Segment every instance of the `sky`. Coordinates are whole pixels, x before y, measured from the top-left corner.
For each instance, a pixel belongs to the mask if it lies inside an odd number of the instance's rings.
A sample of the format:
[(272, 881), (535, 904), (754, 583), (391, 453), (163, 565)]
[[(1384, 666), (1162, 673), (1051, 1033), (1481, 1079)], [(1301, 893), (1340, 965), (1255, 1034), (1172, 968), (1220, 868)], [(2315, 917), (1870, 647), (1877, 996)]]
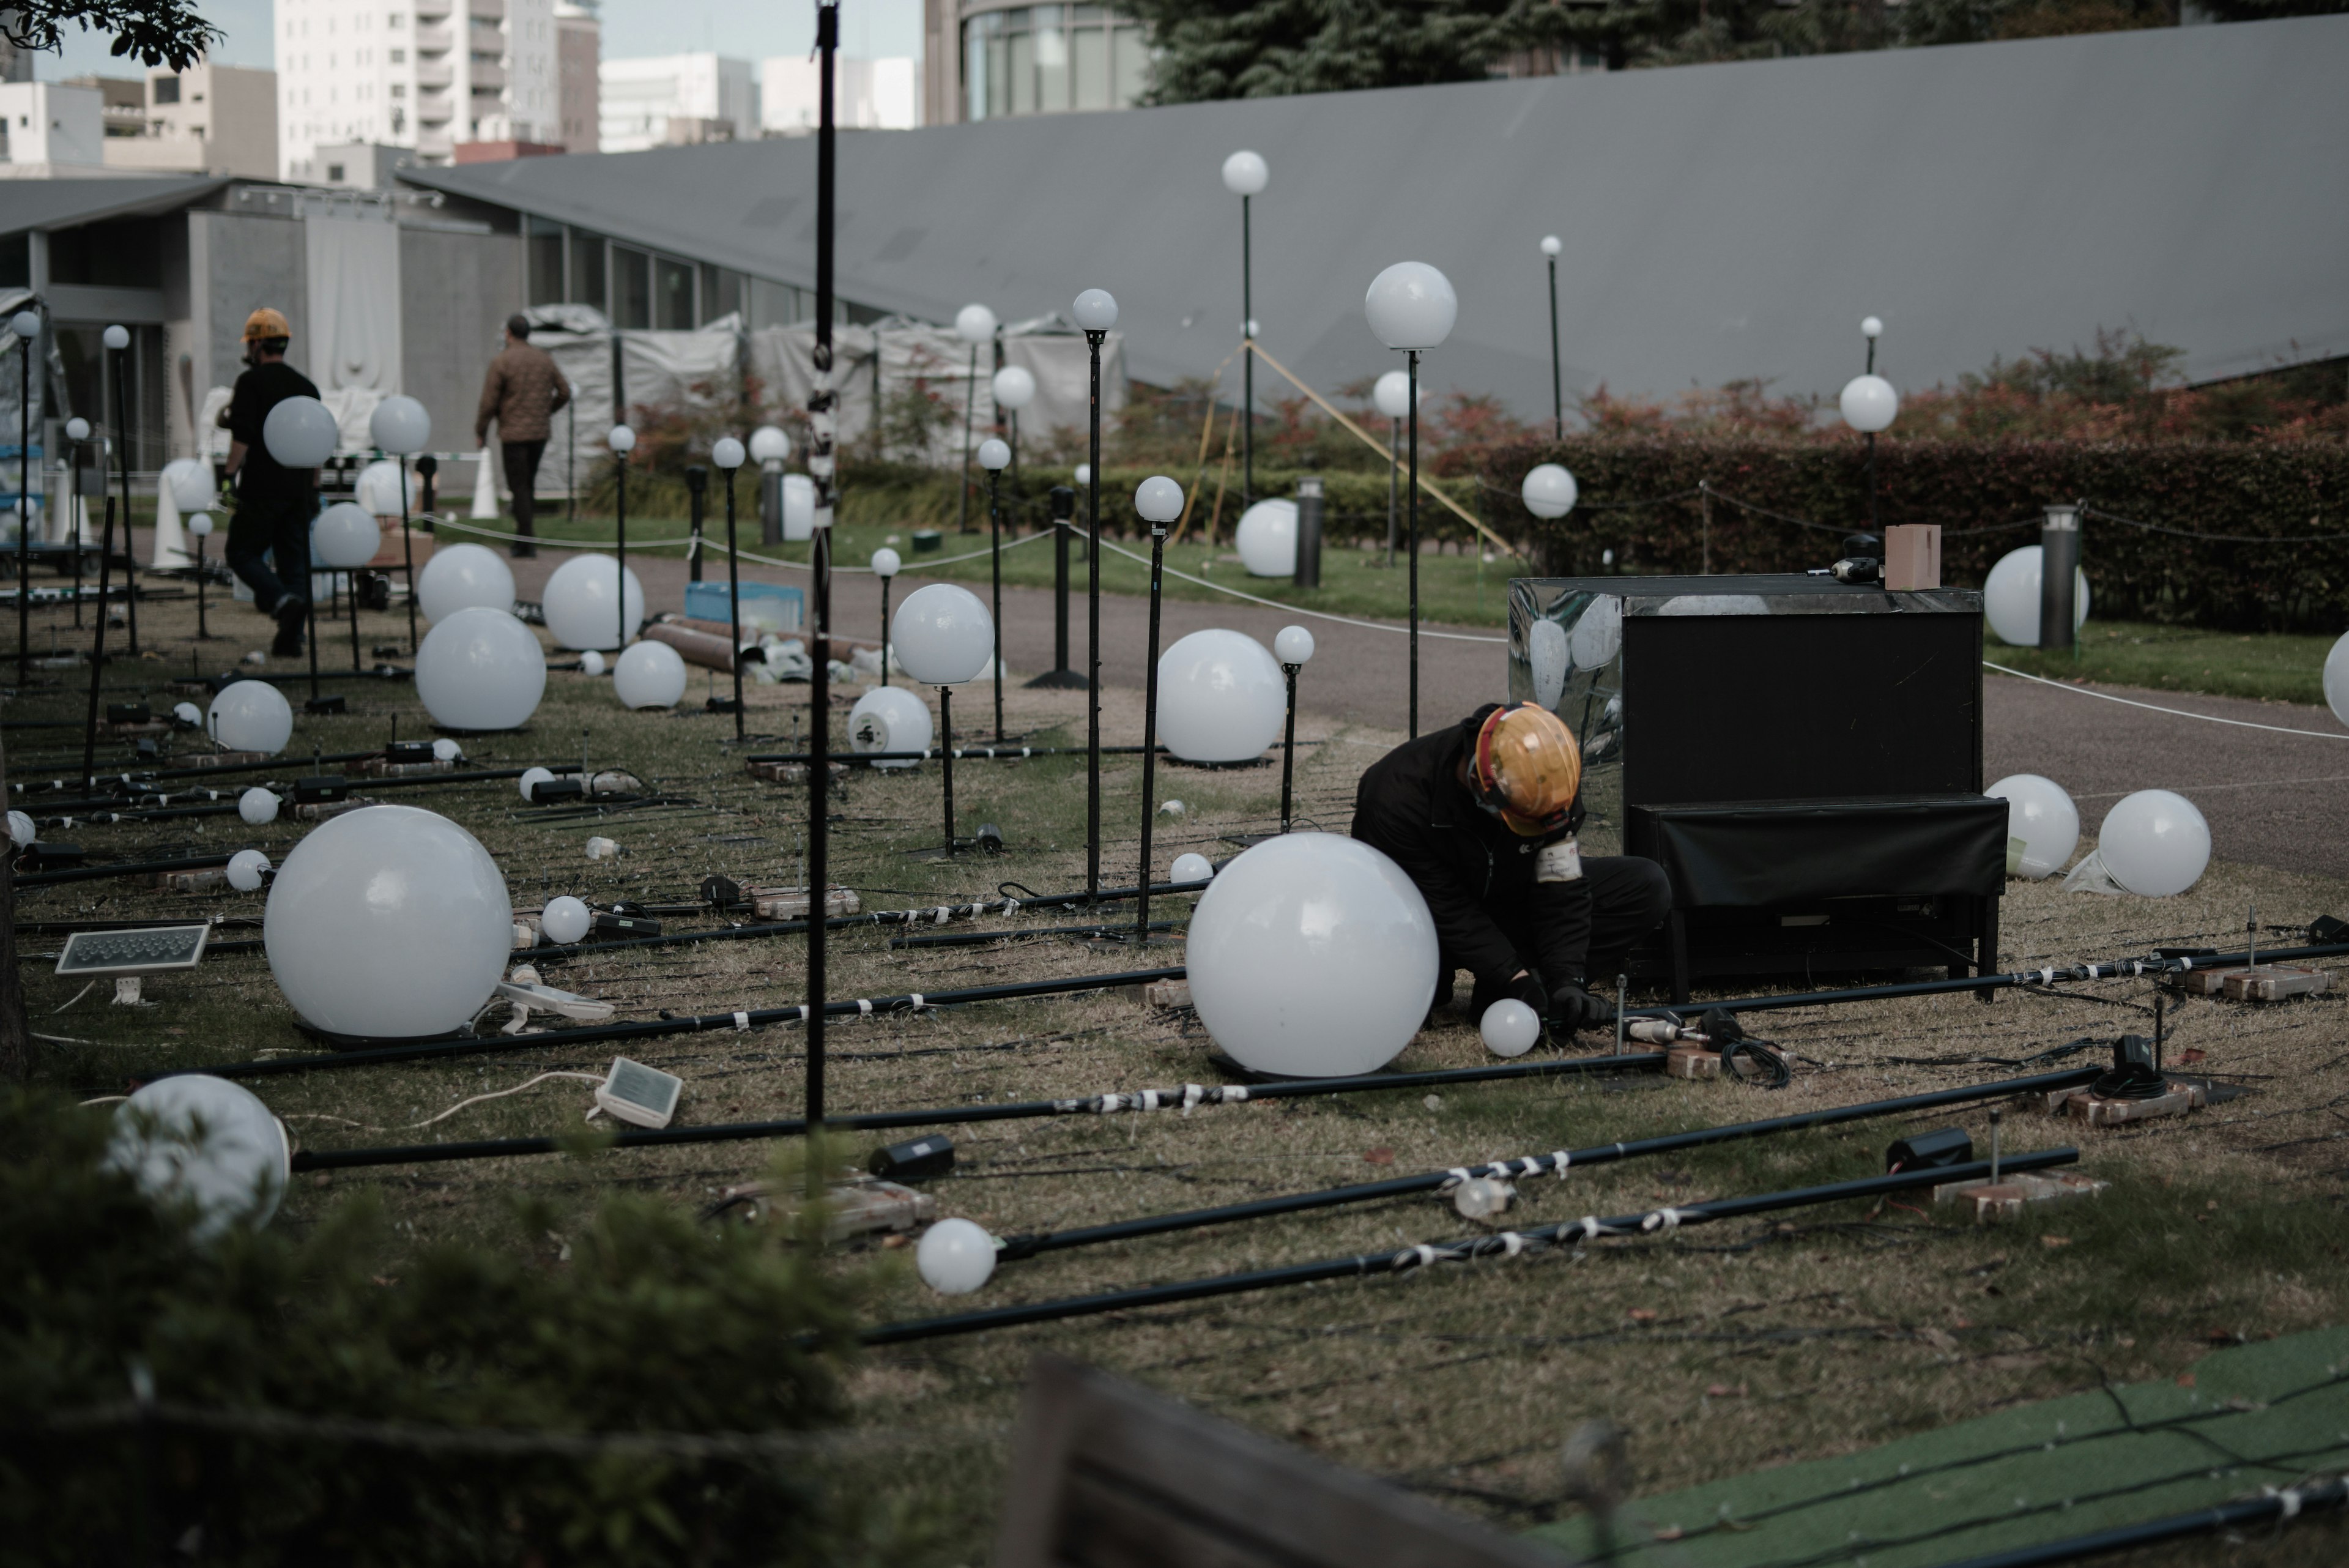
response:
[[(743, 5), (739, 0), (606, 0), (602, 6), (605, 58), (615, 58), (711, 50), (754, 62), (771, 56), (808, 53), (812, 48), (814, 0), (788, 0), (782, 5)], [(872, 58), (919, 55), (921, 48), (921, 0), (845, 0), (842, 6), (843, 53), (851, 57)], [(271, 0), (200, 0), (199, 12), (228, 35), (214, 57), (225, 64), (266, 67), (273, 66)], [(121, 76), (142, 76), (145, 67), (109, 56), (110, 39), (101, 35), (69, 33), (62, 56), (38, 57), (36, 75), (46, 81), (90, 73)]]

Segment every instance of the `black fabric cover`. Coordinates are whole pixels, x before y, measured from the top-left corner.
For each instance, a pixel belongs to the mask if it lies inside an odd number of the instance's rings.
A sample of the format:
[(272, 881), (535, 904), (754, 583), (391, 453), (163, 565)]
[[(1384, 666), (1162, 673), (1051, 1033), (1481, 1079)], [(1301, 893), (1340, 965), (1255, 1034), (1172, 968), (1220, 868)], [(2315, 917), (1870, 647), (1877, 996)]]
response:
[(1676, 908), (1764, 907), (1826, 898), (1964, 894), (1995, 898), (2003, 890), (2009, 816), (2004, 800), (1971, 794), (1927, 794), (1791, 801), (1722, 802), (1632, 807), (1634, 849), (1661, 862), (1671, 882)]

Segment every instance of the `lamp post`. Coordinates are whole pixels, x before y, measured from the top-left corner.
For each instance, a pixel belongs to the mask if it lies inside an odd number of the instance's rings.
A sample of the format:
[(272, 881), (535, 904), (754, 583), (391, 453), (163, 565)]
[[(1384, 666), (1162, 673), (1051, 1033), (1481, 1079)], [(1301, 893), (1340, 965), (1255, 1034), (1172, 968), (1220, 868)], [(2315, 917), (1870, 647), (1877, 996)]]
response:
[(1268, 182), (1268, 165), (1259, 154), (1244, 149), (1228, 156), (1222, 167), (1222, 180), (1227, 191), (1242, 199), (1243, 345), (1243, 507), (1253, 503), (1253, 432), (1254, 416), (1253, 382), (1253, 345), (1257, 326), (1252, 308), (1252, 196), (1263, 192)]
[(1008, 366), (995, 372), (991, 385), (998, 410), (1009, 412), (1008, 452), (1015, 504), (1020, 493), (1018, 465), (1018, 445), (1019, 438), (1019, 412), (1032, 401), (1036, 394), (1037, 385), (1032, 372), (1020, 366)]
[(1000, 523), (999, 486), (999, 472), (1012, 461), (1012, 450), (1003, 441), (991, 437), (979, 447), (978, 461), (988, 473), (988, 504), (989, 524), (992, 588), (990, 610), (994, 624), (993, 645), (993, 668), (995, 741), (999, 743), (1004, 741), (1000, 586)]
[(737, 550), (735, 475), (748, 457), (744, 444), (730, 435), (712, 443), (711, 462), (722, 474), (728, 550), (730, 638), (733, 654), (730, 660), (733, 687), (731, 703), (738, 742), (744, 738), (745, 723), (740, 667), (741, 647), (739, 594), (739, 557)]
[(101, 336), (113, 381), (113, 400), (116, 410), (114, 441), (119, 457), (118, 466), (126, 549), (126, 630), (128, 653), (134, 659), (139, 656), (139, 633), (137, 615), (136, 559), (130, 493), (129, 431), (127, 398), (127, 353), (130, 341), (128, 328), (118, 324), (106, 326)]
[[(210, 640), (206, 619), (205, 569), (205, 545), (215, 525), (209, 513), (197, 513), (188, 521), (188, 533), (196, 540), (197, 551), (196, 576), (197, 604), (199, 626), (196, 635), (198, 640)], [(76, 595), (78, 601), (78, 582)]]
[(953, 584), (933, 583), (911, 594), (892, 620), (889, 638), (897, 647), (901, 667), (911, 680), (938, 688), (945, 829), (945, 853), (949, 858), (957, 854), (953, 787), (954, 744), (950, 702), (951, 687), (977, 679), (988, 659), (996, 633), (985, 607), (969, 591)]
[(1550, 339), (1553, 373), (1554, 436), (1558, 441), (1563, 441), (1562, 386), (1557, 296), (1557, 258), (1562, 250), (1562, 241), (1556, 235), (1545, 235), (1539, 244), (1547, 261), (1549, 303)]
[(1866, 436), (1869, 529), (1879, 534), (1876, 435), (1895, 421), (1899, 410), (1899, 396), (1889, 382), (1873, 373), (1877, 342), (1884, 327), (1880, 318), (1871, 316), (1865, 318), (1860, 327), (1867, 343), (1866, 373), (1845, 385), (1839, 399), (1841, 415), (1848, 425)]
[(885, 687), (889, 684), (889, 598), (894, 577), (902, 568), (902, 559), (895, 549), (885, 546), (874, 551), (869, 567), (879, 582), (881, 597), (880, 684)]
[(1315, 651), (1315, 641), (1309, 630), (1295, 624), (1282, 629), (1276, 637), (1274, 646), (1276, 659), (1281, 663), (1286, 678), (1287, 694), (1280, 813), (1281, 833), (1290, 832), (1294, 739), (1298, 676)]
[(378, 449), (394, 458), (398, 466), (404, 569), (408, 592), (408, 616), (411, 659), (419, 645), (417, 620), (418, 607), (408, 491), (407, 459), (429, 445), (430, 416), (418, 399), (396, 394), (380, 402), (370, 417), (370, 436)]
[(1163, 558), (1167, 525), (1180, 516), (1185, 500), (1180, 485), (1169, 477), (1159, 475), (1144, 480), (1134, 494), (1135, 512), (1150, 524), (1152, 539), (1149, 628), (1146, 675), (1144, 734), (1143, 743), (1143, 792), (1137, 902), (1136, 940), (1147, 942), (1150, 927), (1148, 912), (1152, 867), (1152, 832), (1155, 808), (1154, 788), (1155, 718), (1159, 683), (1159, 654)]
[[(82, 624), (81, 591), (82, 587), (81, 539), (80, 516), (86, 506), (81, 497), (81, 480), (86, 445), (92, 431), (85, 419), (77, 416), (67, 421), (65, 431), (69, 445), (69, 493), (67, 500), (67, 527), (70, 535), (70, 550), (74, 569), (74, 626), (78, 629)], [(200, 629), (202, 622), (202, 608), (200, 603)]]
[(1101, 464), (1101, 364), (1102, 345), (1116, 318), (1115, 300), (1103, 291), (1088, 289), (1079, 297), (1085, 318), (1079, 323), (1085, 335), (1090, 355), (1090, 431), (1089, 457), (1084, 485), (1087, 499), (1088, 630), (1088, 788), (1087, 897), (1089, 908), (1097, 903), (1100, 886), (1100, 851), (1101, 805), (1100, 763), (1101, 670), (1099, 504)]
[(1417, 735), (1419, 670), (1419, 549), (1417, 376), (1421, 351), (1441, 346), (1457, 319), (1457, 296), (1444, 274), (1426, 263), (1404, 262), (1389, 266), (1374, 279), (1366, 294), (1365, 311), (1371, 330), (1390, 348), (1406, 352), (1408, 443), (1409, 597), (1410, 600), (1408, 733), (1413, 739)]
[(784, 542), (787, 532), (787, 499), (784, 493), (784, 466), (791, 453), (790, 437), (781, 428), (768, 424), (753, 431), (748, 442), (748, 460), (760, 465), (761, 477), (760, 504), (762, 524), (761, 543), (771, 545)]
[(629, 457), (636, 444), (636, 434), (628, 424), (616, 424), (607, 434), (607, 446), (616, 462), (616, 649), (624, 651), (627, 646), (626, 602), (626, 474)]
[(1373, 386), (1373, 401), (1376, 408), (1390, 420), (1389, 504), (1386, 536), (1386, 566), (1391, 569), (1397, 542), (1398, 516), (1398, 476), (1401, 462), (1402, 421), (1413, 401), (1412, 381), (1403, 371), (1382, 372)]
[[(807, 863), (811, 917), (808, 926), (805, 1118), (812, 1134), (821, 1131), (824, 1110), (827, 927), (822, 914), (828, 896), (829, 700), (830, 552), (837, 426), (836, 369), (833, 341), (836, 181), (835, 62), (839, 41), (839, 0), (817, 0), (815, 42), (820, 63), (815, 221), (816, 341), (812, 358), (815, 383), (808, 402), (810, 429), (809, 472), (815, 488), (808, 646), (812, 656), (809, 705), (811, 753)], [(821, 1197), (824, 1177), (819, 1161), (808, 1164), (809, 1196)]]
[[(316, 471), (330, 458), (339, 439), (339, 426), (333, 414), (318, 400), (305, 395), (283, 399), (269, 410), (263, 426), (263, 443), (270, 457), (284, 468), (293, 472)], [(318, 685), (316, 574), (311, 537), (305, 528), (302, 540), (302, 557), (298, 571), (291, 573), (301, 582), (305, 602), (311, 693), (305, 709), (311, 713), (339, 712), (347, 706), (340, 694), (330, 698), (321, 695)], [(279, 574), (286, 576), (294, 563), (280, 561)], [(100, 625), (104, 622), (102, 586)], [(315, 514), (308, 523), (315, 527)]]
[(962, 459), (962, 481), (959, 494), (958, 533), (970, 533), (968, 517), (969, 493), (968, 472), (973, 452), (971, 441), (974, 417), (978, 346), (992, 341), (999, 325), (995, 313), (984, 304), (971, 303), (959, 309), (955, 321), (955, 333), (970, 346), (966, 387), (966, 410)]
[(28, 539), (31, 524), (31, 504), (29, 481), (29, 424), (31, 363), (41, 329), (41, 317), (36, 310), (28, 309), (17, 312), (11, 320), (11, 329), (17, 339), (20, 371), (20, 424), (17, 528), (19, 633), (16, 660), (16, 682), (20, 691), (27, 685), (29, 673), (29, 566)]

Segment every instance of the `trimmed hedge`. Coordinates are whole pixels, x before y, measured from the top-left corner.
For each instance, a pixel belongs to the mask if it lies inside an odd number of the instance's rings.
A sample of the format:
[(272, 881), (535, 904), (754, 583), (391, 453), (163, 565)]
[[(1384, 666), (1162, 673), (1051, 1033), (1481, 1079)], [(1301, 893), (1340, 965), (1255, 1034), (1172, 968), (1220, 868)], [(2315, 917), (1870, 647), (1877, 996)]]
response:
[[(2277, 544), (2173, 536), (2090, 514), (2084, 518), (2084, 559), (2098, 615), (2242, 631), (2337, 632), (2349, 627), (2349, 447), (2328, 443), (2074, 444), (1884, 441), (1878, 452), (1881, 522), (1941, 524), (1945, 583), (1978, 587), (2001, 555), (2037, 540), (2036, 524), (2044, 503), (2084, 499), (2089, 508), (2187, 533), (2282, 539)], [(1841, 533), (1867, 525), (1866, 448), (1857, 441), (1803, 446), (1699, 441), (1576, 439), (1496, 448), (1483, 466), (1487, 521), (1503, 535), (1522, 541), (1541, 571), (1566, 576), (1604, 574), (1603, 551), (1613, 550), (1615, 572), (1651, 574), (1713, 572), (1779, 572), (1826, 566), (1840, 554)], [(1577, 476), (1582, 504), (1555, 523), (1533, 519), (1516, 497), (1522, 474), (1541, 462), (1561, 462)], [(1744, 509), (1728, 497), (1825, 525), (1816, 531)], [(1708, 524), (1700, 483), (1713, 490)]]

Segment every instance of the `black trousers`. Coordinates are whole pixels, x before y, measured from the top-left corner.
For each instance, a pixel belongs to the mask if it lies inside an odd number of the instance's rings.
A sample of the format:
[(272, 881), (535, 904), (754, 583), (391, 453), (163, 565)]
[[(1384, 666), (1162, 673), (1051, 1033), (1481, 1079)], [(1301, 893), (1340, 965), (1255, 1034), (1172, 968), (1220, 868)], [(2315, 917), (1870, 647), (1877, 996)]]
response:
[[(1670, 881), (1658, 863), (1640, 857), (1586, 857), (1582, 867), (1592, 895), (1591, 927), (1582, 975), (1543, 973), (1537, 955), (1546, 950), (1531, 908), (1515, 900), (1495, 900), (1485, 909), (1503, 929), (1528, 967), (1540, 975), (1544, 990), (1553, 992), (1565, 983), (1587, 977), (1592, 985), (1604, 987), (1619, 971), (1631, 946), (1663, 922), (1672, 906)], [(1471, 1012), (1480, 1018), (1485, 1006), (1506, 993), (1507, 976), (1478, 976)], [(1439, 952), (1438, 1005), (1449, 999), (1452, 972), (1463, 966), (1450, 952)]]
[(232, 518), (224, 555), (231, 570), (254, 590), (257, 604), (262, 612), (274, 615), (285, 598), (307, 599), (309, 585), (309, 532), (314, 512), (314, 504), (306, 503), (270, 509), (240, 505)]
[(533, 537), (535, 478), (547, 441), (544, 438), (532, 441), (502, 440), (501, 444), (503, 471), (511, 495), (516, 534), (524, 538)]

